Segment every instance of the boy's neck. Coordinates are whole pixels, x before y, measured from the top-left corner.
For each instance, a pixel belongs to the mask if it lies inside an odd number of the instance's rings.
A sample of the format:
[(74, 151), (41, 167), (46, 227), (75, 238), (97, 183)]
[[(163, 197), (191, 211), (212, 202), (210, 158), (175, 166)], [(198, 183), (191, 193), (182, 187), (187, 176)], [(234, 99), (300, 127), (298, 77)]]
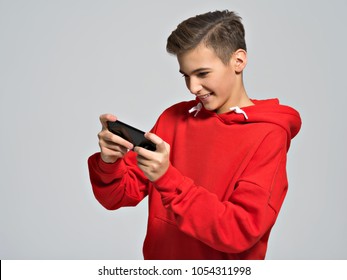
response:
[(248, 96), (246, 92), (245, 92), (240, 99), (238, 103), (239, 104), (234, 106), (238, 106), (240, 108), (244, 107), (251, 106), (255, 105)]
[(246, 91), (243, 85), (232, 93), (231, 94), (232, 98), (227, 105), (228, 106), (223, 105), (223, 108), (219, 108), (221, 109), (214, 111), (218, 114), (220, 114), (228, 112), (230, 108), (234, 107), (238, 107), (241, 108), (255, 105), (248, 96)]
[(237, 76), (238, 80), (238, 85), (233, 91), (231, 94), (232, 98), (231, 106), (229, 107), (236, 107), (236, 106), (240, 108), (254, 105), (254, 104), (248, 96), (248, 95), (244, 86), (243, 79), (243, 73), (241, 73)]

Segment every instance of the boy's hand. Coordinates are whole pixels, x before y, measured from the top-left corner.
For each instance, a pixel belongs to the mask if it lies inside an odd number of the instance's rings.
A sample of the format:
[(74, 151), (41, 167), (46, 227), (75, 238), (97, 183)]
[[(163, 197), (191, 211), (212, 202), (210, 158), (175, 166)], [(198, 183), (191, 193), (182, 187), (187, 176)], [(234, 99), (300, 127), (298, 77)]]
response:
[(151, 181), (155, 181), (165, 174), (168, 168), (170, 163), (169, 159), (170, 155), (170, 145), (162, 140), (161, 138), (154, 134), (149, 132), (145, 134), (146, 138), (156, 144), (156, 151), (150, 151), (141, 147), (135, 147), (134, 151), (138, 154), (137, 159), (139, 168), (143, 171), (146, 177)]
[(109, 131), (107, 127), (107, 121), (115, 122), (117, 119), (115, 116), (110, 114), (105, 114), (100, 116), (100, 121), (102, 125), (102, 130), (98, 134), (100, 150), (101, 150), (101, 157), (104, 162), (109, 163), (115, 163), (118, 159), (123, 157), (128, 151), (128, 150), (133, 148), (133, 144), (118, 136)]

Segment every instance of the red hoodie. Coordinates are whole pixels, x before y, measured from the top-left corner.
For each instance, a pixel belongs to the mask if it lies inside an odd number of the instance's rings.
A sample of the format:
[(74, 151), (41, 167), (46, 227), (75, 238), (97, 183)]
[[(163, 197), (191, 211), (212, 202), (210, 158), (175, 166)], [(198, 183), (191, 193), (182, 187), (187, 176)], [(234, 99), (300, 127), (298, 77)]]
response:
[(137, 166), (135, 152), (130, 152), (122, 159), (113, 164), (104, 163), (98, 153), (89, 158), (90, 177), (95, 197), (106, 208), (111, 210), (126, 206), (135, 206), (147, 195), (149, 196), (149, 212), (147, 232), (143, 248), (144, 259), (264, 259), (270, 231), (275, 222), (287, 191), (286, 156), (292, 138), (299, 132), (301, 121), (298, 112), (289, 107), (280, 105), (277, 99), (260, 101), (252, 100), (255, 105), (240, 109), (236, 107), (226, 114), (218, 114), (204, 109), (197, 101), (183, 102), (168, 108), (159, 118), (152, 131), (171, 145), (170, 166), (166, 173), (152, 184)]

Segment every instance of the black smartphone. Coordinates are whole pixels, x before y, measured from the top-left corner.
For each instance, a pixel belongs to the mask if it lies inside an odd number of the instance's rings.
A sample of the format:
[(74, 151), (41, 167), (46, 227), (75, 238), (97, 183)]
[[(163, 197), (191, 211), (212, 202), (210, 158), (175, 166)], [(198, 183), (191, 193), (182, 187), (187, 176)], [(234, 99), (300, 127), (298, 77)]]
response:
[(118, 121), (112, 122), (108, 121), (107, 123), (109, 131), (117, 135), (130, 142), (135, 146), (139, 146), (149, 150), (154, 151), (156, 150), (156, 145), (149, 140), (144, 137), (145, 132), (142, 131), (138, 129), (127, 124), (117, 120)]

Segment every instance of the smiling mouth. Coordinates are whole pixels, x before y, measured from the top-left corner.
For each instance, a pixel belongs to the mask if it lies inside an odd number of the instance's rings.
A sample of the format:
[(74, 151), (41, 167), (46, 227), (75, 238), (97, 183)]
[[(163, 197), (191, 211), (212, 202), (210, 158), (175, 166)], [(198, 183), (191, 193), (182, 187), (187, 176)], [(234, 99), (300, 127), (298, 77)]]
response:
[(211, 96), (211, 93), (207, 94), (198, 96), (198, 98), (202, 101), (206, 101), (208, 98), (209, 97)]

